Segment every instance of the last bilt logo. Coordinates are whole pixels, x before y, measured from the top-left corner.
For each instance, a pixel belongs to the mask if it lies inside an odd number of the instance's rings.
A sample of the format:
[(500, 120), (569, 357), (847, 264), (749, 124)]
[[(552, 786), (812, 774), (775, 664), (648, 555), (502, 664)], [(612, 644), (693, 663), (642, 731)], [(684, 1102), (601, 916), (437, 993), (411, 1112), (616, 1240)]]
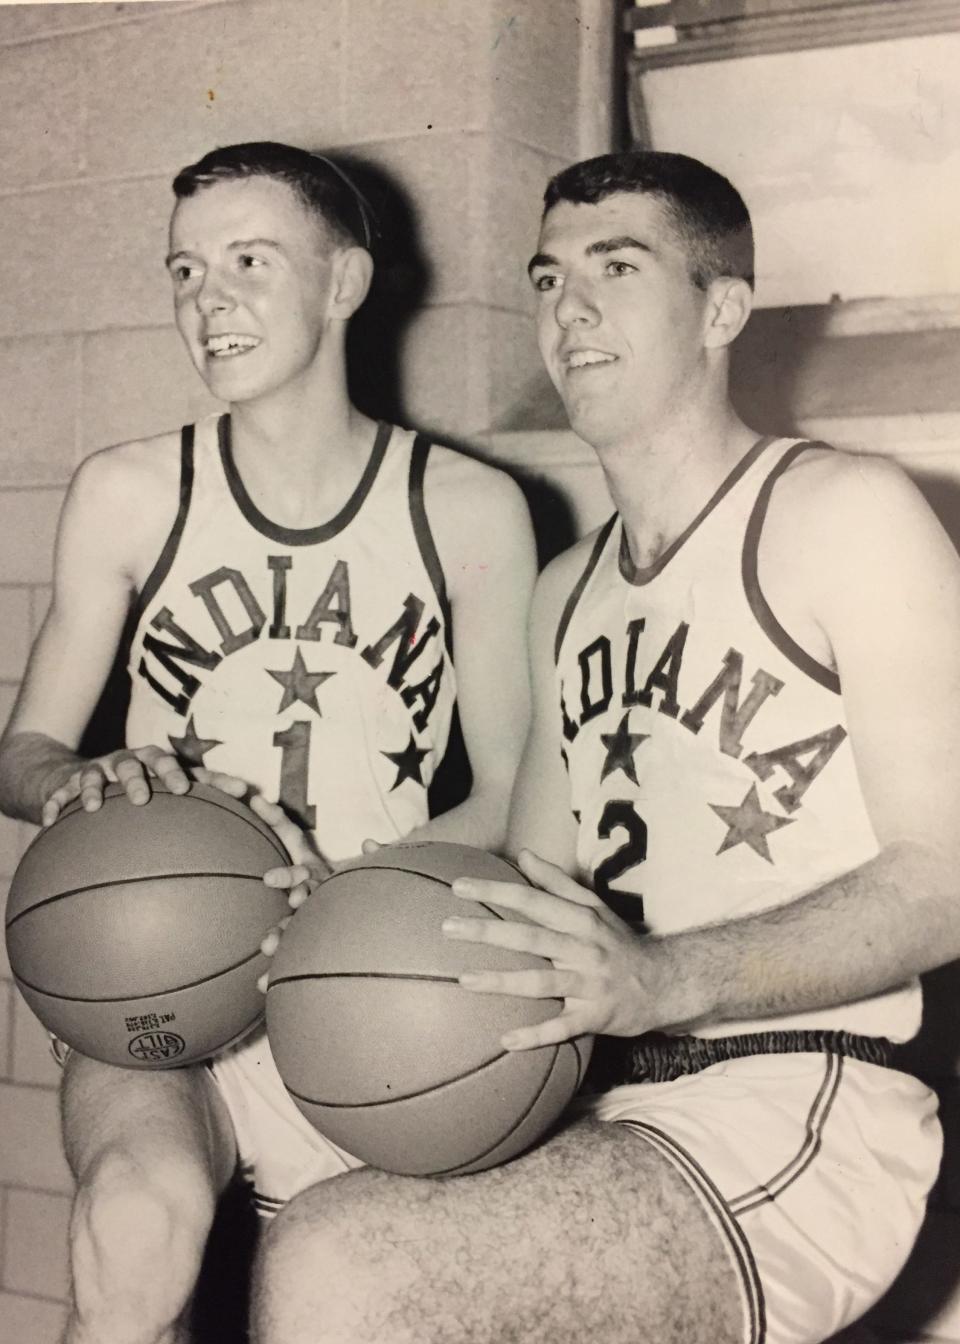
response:
[[(579, 649), (575, 674), (564, 679), (559, 692), (565, 742), (572, 745), (585, 725), (600, 718), (614, 730), (599, 733), (604, 752), (600, 769), (600, 782), (616, 774), (637, 786), (636, 754), (657, 726), (645, 715), (631, 721), (632, 709), (649, 709), (693, 736), (700, 734), (711, 711), (719, 704), (717, 749), (725, 756), (742, 761), (761, 782), (768, 783), (782, 812), (765, 811), (754, 783), (738, 806), (708, 803), (720, 822), (718, 854), (743, 844), (771, 864), (774, 860), (767, 837), (792, 821), (808, 789), (826, 767), (847, 735), (839, 723), (818, 732), (765, 750), (744, 751), (744, 737), (765, 705), (783, 689), (784, 682), (761, 667), (751, 672), (746, 690), (744, 657), (737, 649), (729, 648), (712, 680), (684, 707), (680, 702), (677, 690), (691, 626), (681, 621), (663, 648), (652, 660), (643, 646), (644, 618), (628, 621), (623, 652), (618, 664), (610, 638), (603, 634)], [(646, 841), (635, 817), (631, 863), (613, 862), (608, 880), (635, 864)], [(627, 817), (607, 815), (612, 807), (626, 808), (628, 804), (608, 804), (600, 823), (602, 839), (616, 826), (626, 826)]]
[(393, 790), (409, 781), (424, 786), (421, 767), (430, 749), (419, 745), (440, 692), (444, 670), (443, 639), (437, 616), (424, 620), (425, 602), (410, 591), (386, 628), (361, 633), (355, 629), (348, 562), (337, 558), (326, 581), (301, 624), (293, 625), (288, 610), (288, 579), (295, 562), (293, 555), (268, 555), (269, 615), (247, 576), (237, 568), (223, 566), (187, 584), (192, 604), (182, 617), (164, 605), (151, 618), (136, 673), (184, 720), (184, 733), (169, 736), (175, 752), (189, 764), (203, 764), (206, 754), (221, 742), (205, 736), (191, 709), (198, 692), (224, 662), (258, 640), (268, 640), (277, 650), (276, 667), (264, 666), (264, 696), (271, 684), (278, 695), (277, 715), (301, 704), (313, 712), (273, 733), (273, 746), (281, 751), (280, 800), (308, 826), (315, 826), (315, 810), (307, 798), (308, 765), (314, 721), (323, 717), (320, 699), (321, 688), (336, 672), (313, 666), (309, 649), (322, 641), (353, 652), (393, 690), (407, 710), (410, 723), (409, 740), (381, 753), (397, 770)]

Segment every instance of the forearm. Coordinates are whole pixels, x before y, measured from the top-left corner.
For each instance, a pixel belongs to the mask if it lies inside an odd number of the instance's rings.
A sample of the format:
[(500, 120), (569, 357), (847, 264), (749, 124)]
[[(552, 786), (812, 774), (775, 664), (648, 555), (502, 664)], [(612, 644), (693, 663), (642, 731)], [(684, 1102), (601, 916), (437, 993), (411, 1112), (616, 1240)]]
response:
[(39, 824), (43, 805), (53, 792), (68, 780), (82, 760), (78, 754), (59, 741), (37, 732), (17, 732), (8, 737), (0, 747), (0, 811), (9, 816)]
[(674, 1028), (800, 1012), (849, 1002), (883, 991), (960, 956), (960, 877), (955, 864), (915, 844), (891, 845), (875, 858), (787, 905), (721, 925), (703, 927), (652, 941), (648, 948), (661, 991), (662, 1020), (656, 1025)]
[(509, 797), (509, 788), (500, 789), (489, 787), (485, 789), (474, 789), (468, 798), (441, 815), (433, 818), (405, 836), (404, 840), (446, 841), (468, 845), (494, 852), (502, 852), (505, 846)]

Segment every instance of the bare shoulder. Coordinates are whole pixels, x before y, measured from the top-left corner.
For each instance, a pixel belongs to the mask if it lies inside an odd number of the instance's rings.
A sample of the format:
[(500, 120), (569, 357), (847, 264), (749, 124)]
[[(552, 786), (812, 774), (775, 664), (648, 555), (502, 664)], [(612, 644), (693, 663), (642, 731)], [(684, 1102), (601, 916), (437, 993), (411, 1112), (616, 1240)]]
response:
[(534, 621), (552, 623), (559, 619), (568, 601), (587, 569), (604, 525), (591, 531), (569, 548), (550, 561), (538, 578), (534, 598)]
[(942, 526), (917, 486), (897, 463), (880, 456), (814, 448), (803, 454), (785, 471), (773, 490), (759, 543), (758, 566), (760, 586), (780, 622), (806, 650), (828, 665), (853, 611), (859, 625), (865, 611), (885, 602), (903, 606), (898, 594), (915, 604), (916, 594), (932, 586), (960, 594), (960, 558)]
[(533, 557), (534, 549), (532, 526), (524, 494), (517, 482), (505, 471), (452, 449), (434, 444), (429, 455), (424, 484), (424, 499), (428, 517), (442, 559), (455, 567), (463, 565), (495, 565), (499, 559), (517, 561), (519, 557)]
[(466, 453), (434, 444), (431, 448), (425, 479), (425, 488), (428, 506), (439, 507), (467, 517), (479, 510), (485, 515), (494, 515), (503, 509), (526, 512), (526, 504), (521, 488), (507, 471), (474, 458)]
[(136, 581), (146, 565), (150, 565), (174, 522), (179, 502), (180, 472), (180, 434), (175, 432), (113, 445), (92, 453), (80, 466), (72, 479), (64, 512), (63, 528), (85, 533), (102, 550), (111, 552)]
[(108, 505), (116, 502), (143, 503), (153, 507), (163, 507), (165, 496), (172, 490), (179, 493), (180, 461), (180, 433), (167, 433), (145, 439), (128, 441), (98, 450), (85, 459), (76, 472), (72, 486), (83, 499), (99, 500)]
[(817, 526), (818, 531), (847, 524), (861, 527), (876, 524), (893, 525), (902, 514), (907, 522), (919, 517), (927, 517), (932, 524), (936, 520), (920, 492), (900, 465), (886, 457), (823, 447), (810, 449), (799, 456), (784, 473), (772, 495), (769, 511), (770, 523), (787, 526)]

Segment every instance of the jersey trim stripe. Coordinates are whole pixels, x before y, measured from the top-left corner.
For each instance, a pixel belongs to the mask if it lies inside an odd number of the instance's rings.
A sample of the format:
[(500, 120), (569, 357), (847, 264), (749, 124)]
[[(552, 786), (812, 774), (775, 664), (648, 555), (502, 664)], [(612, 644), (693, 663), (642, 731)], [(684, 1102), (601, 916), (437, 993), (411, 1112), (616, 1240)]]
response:
[(132, 629), (140, 618), (170, 570), (176, 555), (185, 526), (193, 491), (194, 469), (195, 426), (190, 424), (182, 427), (181, 437), (179, 499), (178, 512), (165, 543), (157, 559), (133, 605), (128, 620), (133, 622)]
[(779, 478), (800, 454), (811, 448), (829, 448), (828, 444), (804, 442), (794, 445), (783, 454), (762, 485), (746, 528), (742, 558), (742, 576), (745, 593), (751, 609), (760, 626), (771, 641), (798, 669), (827, 690), (839, 695), (841, 688), (838, 675), (806, 652), (789, 634), (777, 619), (760, 588), (758, 573), (758, 553), (760, 538), (773, 488)]
[(768, 436), (758, 439), (736, 464), (714, 493), (688, 526), (651, 565), (644, 567), (635, 565), (629, 553), (625, 532), (621, 532), (618, 560), (620, 575), (633, 586), (643, 586), (658, 576), (675, 555), (752, 466), (761, 454), (774, 440)]
[(417, 433), (411, 451), (408, 492), (411, 520), (418, 549), (440, 605), (444, 620), (447, 651), (452, 655), (452, 615), (443, 571), (426, 511), (424, 496), (424, 482), (427, 463), (431, 444), (421, 435)]
[(618, 1120), (649, 1143), (676, 1168), (700, 1197), (720, 1235), (726, 1243), (739, 1279), (743, 1295), (745, 1318), (744, 1344), (764, 1344), (766, 1337), (765, 1305), (762, 1285), (749, 1241), (727, 1202), (707, 1173), (691, 1154), (671, 1136), (659, 1128), (637, 1120)]
[(568, 598), (559, 621), (554, 644), (554, 661), (558, 661), (564, 636), (580, 599), (598, 562), (619, 515), (615, 513), (608, 520), (599, 532), (583, 572)]
[(310, 528), (300, 529), (289, 528), (273, 522), (262, 513), (249, 495), (236, 467), (232, 448), (230, 414), (223, 414), (218, 421), (217, 430), (222, 466), (230, 491), (242, 514), (254, 529), (270, 539), (291, 546), (306, 546), (331, 539), (345, 528), (355, 517), (371, 489), (384, 457), (392, 429), (382, 421), (378, 425), (373, 447), (363, 472), (352, 494), (337, 514), (326, 522)]
[(762, 1184), (729, 1201), (731, 1210), (737, 1217), (759, 1206), (774, 1201), (805, 1172), (821, 1150), (824, 1128), (838, 1093), (843, 1075), (844, 1061), (842, 1056), (830, 1053), (825, 1058), (824, 1077), (810, 1108), (805, 1125), (805, 1136), (796, 1154), (781, 1170)]

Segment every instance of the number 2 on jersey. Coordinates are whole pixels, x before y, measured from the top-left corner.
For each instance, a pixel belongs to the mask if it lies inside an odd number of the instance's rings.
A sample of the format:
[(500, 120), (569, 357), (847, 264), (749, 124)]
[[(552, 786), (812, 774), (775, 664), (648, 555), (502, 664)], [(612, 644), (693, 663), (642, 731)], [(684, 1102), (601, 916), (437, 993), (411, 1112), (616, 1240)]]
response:
[(638, 894), (613, 889), (610, 884), (643, 862), (647, 854), (647, 826), (629, 801), (612, 799), (606, 802), (598, 824), (598, 838), (608, 839), (615, 830), (624, 830), (628, 834), (625, 842), (596, 867), (593, 874), (594, 890), (615, 913), (640, 932), (644, 922), (643, 897)]

